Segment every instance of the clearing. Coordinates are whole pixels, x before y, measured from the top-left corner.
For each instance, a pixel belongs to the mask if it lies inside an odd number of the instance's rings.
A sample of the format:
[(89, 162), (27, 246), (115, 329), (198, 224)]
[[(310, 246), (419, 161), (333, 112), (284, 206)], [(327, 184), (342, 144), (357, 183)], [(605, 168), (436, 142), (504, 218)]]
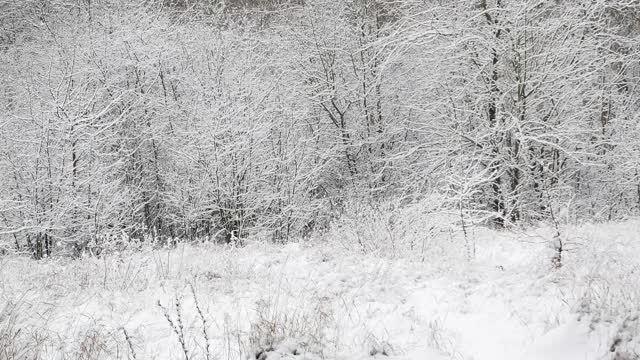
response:
[(477, 229), (470, 235), (476, 250), (472, 260), (468, 260), (460, 234), (450, 234), (431, 241), (422, 256), (392, 256), (383, 252), (364, 253), (338, 240), (280, 246), (251, 242), (240, 248), (206, 244), (180, 244), (174, 249), (154, 249), (150, 247), (77, 260), (54, 258), (38, 261), (12, 255), (0, 259), (0, 359), (280, 359), (524, 359), (638, 359), (640, 331), (639, 312), (640, 220), (630, 220), (618, 224), (565, 226), (562, 268), (552, 266), (554, 230), (543, 228), (514, 233)]

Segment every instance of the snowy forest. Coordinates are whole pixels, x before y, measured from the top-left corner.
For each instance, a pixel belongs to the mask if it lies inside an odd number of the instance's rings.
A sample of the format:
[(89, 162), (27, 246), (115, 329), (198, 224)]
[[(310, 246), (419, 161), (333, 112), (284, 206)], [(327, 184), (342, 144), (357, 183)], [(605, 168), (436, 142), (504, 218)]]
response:
[(640, 100), (640, 5), (634, 0), (566, 1), (445, 1), (327, 0), (299, 1), (258, 0), (94, 1), (4, 1), (0, 17), (1, 72), (0, 123), (0, 209), (3, 243), (41, 257), (61, 248), (106, 241), (114, 236), (193, 239), (213, 238), (228, 242), (259, 234), (279, 243), (321, 231), (346, 212), (395, 208), (423, 200), (434, 211), (454, 212), (462, 222), (504, 227), (548, 221), (563, 214), (579, 220), (613, 220), (639, 213), (640, 207)]
[[(640, 262), (640, 64), (640, 1), (631, 0), (0, 0), (0, 360), (45, 359), (460, 359), (609, 359), (640, 359)], [(86, 328), (50, 314), (74, 314), (79, 298), (96, 318)], [(568, 348), (539, 345), (524, 356), (523, 341), (548, 335)], [(445, 278), (434, 292), (413, 289), (435, 274)], [(512, 345), (488, 345), (486, 332), (493, 332)], [(499, 310), (515, 304), (532, 310), (525, 314)], [(66, 344), (60, 334), (73, 327), (76, 332)], [(388, 320), (400, 305), (405, 318)], [(456, 315), (442, 316), (445, 302)], [(483, 323), (489, 330), (465, 334)], [(363, 304), (379, 309), (362, 315)], [(442, 301), (424, 300), (438, 292)], [(314, 288), (302, 296), (295, 290)]]

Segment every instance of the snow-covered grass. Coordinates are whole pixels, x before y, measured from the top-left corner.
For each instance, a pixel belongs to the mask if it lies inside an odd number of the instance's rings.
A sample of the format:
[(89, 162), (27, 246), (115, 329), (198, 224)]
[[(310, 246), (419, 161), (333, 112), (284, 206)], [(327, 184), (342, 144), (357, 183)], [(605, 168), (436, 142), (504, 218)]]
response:
[(619, 223), (560, 227), (564, 248), (561, 268), (555, 269), (551, 260), (555, 253), (552, 243), (555, 228), (540, 228), (508, 232), (471, 228), (466, 237), (452, 226), (420, 224), (429, 234), (400, 227), (411, 219), (380, 214), (373, 221), (346, 221), (317, 240), (281, 246), (252, 242), (241, 248), (204, 244), (180, 244), (174, 249), (146, 248), (75, 260), (55, 257), (40, 261), (14, 256), (0, 257), (0, 359), (19, 359), (383, 359), (636, 359), (640, 358), (640, 220), (634, 219)]

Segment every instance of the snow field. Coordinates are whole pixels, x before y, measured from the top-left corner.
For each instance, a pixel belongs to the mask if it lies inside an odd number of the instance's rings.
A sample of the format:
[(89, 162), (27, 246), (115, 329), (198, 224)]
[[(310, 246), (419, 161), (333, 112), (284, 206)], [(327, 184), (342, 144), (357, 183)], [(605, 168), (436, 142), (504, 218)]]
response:
[[(460, 232), (441, 232), (429, 240), (429, 246), (410, 249), (405, 236), (392, 245), (364, 248), (346, 232), (342, 239), (332, 232), (321, 242), (292, 244), (280, 246), (252, 242), (241, 248), (180, 244), (174, 249), (130, 251), (79, 260), (54, 258), (38, 262), (20, 257), (5, 257), (0, 260), (0, 359), (185, 359), (373, 359), (563, 359), (637, 359), (640, 348), (640, 324), (638, 320), (640, 292), (640, 220), (634, 219), (619, 223), (562, 227), (561, 232), (566, 245), (561, 269), (554, 269), (550, 261), (555, 251), (549, 246), (555, 230), (548, 227), (503, 233), (476, 227), (465, 239)], [(471, 242), (476, 254), (468, 261), (464, 244)]]

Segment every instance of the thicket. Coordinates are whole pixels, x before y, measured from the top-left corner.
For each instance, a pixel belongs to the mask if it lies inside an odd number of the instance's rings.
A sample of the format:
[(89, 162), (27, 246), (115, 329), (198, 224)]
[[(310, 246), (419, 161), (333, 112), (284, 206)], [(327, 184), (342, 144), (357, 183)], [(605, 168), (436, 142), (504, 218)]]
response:
[(473, 1), (353, 0), (164, 0), (131, 1), (113, 0), (0, 0), (0, 238), (4, 248), (27, 252), (39, 259), (58, 250), (80, 249), (118, 239), (212, 239), (229, 242), (255, 235), (282, 242), (321, 231), (343, 214), (365, 207), (378, 209), (424, 201), (430, 209), (452, 213), (464, 224), (487, 224), (498, 227), (549, 220), (562, 214), (576, 219), (607, 220), (637, 214), (640, 209), (640, 4), (633, 0), (477, 0)]

